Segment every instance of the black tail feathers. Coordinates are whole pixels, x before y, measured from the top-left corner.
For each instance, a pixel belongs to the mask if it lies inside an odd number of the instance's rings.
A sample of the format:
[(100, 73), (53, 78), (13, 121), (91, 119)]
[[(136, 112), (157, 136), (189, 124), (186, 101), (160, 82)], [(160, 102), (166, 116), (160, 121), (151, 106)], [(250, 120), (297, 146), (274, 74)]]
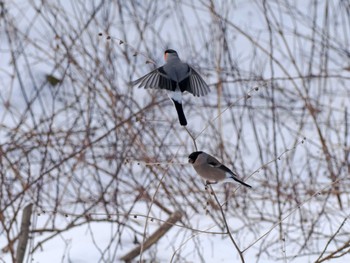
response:
[(233, 176), (231, 178), (235, 180), (237, 182), (238, 182), (243, 185), (247, 187), (252, 188), (251, 186), (238, 179)]
[(183, 111), (182, 104), (178, 102), (173, 99), (171, 100), (173, 101), (178, 115), (179, 121), (181, 126), (185, 126), (187, 125), (187, 121)]

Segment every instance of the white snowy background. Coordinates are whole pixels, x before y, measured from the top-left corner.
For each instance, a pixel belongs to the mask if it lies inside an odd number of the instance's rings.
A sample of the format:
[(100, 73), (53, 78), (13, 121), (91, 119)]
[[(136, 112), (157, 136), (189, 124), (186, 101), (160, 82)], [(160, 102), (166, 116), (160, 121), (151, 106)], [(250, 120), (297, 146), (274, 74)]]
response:
[[(158, 262), (242, 262), (239, 251), (246, 262), (348, 262), (350, 258), (349, 192), (350, 154), (349, 116), (350, 94), (350, 2), (341, 0), (323, 1), (193, 1), (17, 1), (1, 1), (0, 8), (0, 262), (11, 262), (15, 260), (23, 208), (30, 203), (34, 205), (24, 262), (121, 262), (120, 258), (149, 237), (173, 213), (180, 211), (183, 216), (159, 241), (136, 257), (133, 261)], [(211, 92), (205, 97), (184, 96), (184, 111), (188, 121), (187, 131), (179, 125), (173, 105), (164, 91), (138, 89), (127, 84), (163, 63), (163, 51), (168, 48), (177, 50), (181, 59), (195, 67), (211, 87)], [(187, 162), (187, 158), (196, 148), (211, 153), (237, 172), (254, 188), (246, 189), (235, 184), (213, 185), (214, 195), (204, 189), (204, 183)]]

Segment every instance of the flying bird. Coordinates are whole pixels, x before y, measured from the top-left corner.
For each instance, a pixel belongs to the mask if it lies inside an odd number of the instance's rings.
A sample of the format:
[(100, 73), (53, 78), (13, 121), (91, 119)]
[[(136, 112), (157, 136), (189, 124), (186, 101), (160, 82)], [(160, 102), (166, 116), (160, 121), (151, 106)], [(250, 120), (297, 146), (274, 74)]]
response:
[(206, 185), (211, 184), (215, 184), (219, 182), (231, 182), (235, 181), (247, 187), (251, 188), (251, 186), (245, 183), (238, 178), (237, 174), (231, 171), (231, 170), (221, 163), (214, 157), (202, 151), (197, 151), (189, 154), (189, 163), (191, 163), (196, 171), (200, 176), (206, 180)]
[(164, 65), (154, 70), (142, 77), (136, 80), (131, 82), (131, 85), (137, 85), (140, 87), (158, 89), (164, 89), (168, 91), (168, 95), (174, 104), (178, 115), (179, 121), (182, 126), (186, 126), (187, 122), (182, 105), (182, 93), (186, 91), (193, 94), (195, 96), (201, 96), (206, 95), (209, 91), (209, 87), (200, 75), (190, 66), (188, 64), (181, 61), (176, 51), (168, 48), (164, 53), (164, 58), (166, 62)]

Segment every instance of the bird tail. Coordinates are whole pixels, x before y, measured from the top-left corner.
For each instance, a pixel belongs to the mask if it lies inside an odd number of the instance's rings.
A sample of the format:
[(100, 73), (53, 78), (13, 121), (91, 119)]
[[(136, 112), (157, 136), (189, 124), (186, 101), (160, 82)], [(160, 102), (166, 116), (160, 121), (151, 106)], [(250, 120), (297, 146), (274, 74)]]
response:
[(172, 100), (174, 104), (178, 115), (179, 121), (181, 126), (185, 126), (187, 125), (187, 121), (183, 111), (182, 104), (173, 99)]
[(229, 177), (231, 178), (237, 182), (238, 182), (243, 185), (249, 188), (253, 188), (251, 186), (240, 180), (233, 176)]

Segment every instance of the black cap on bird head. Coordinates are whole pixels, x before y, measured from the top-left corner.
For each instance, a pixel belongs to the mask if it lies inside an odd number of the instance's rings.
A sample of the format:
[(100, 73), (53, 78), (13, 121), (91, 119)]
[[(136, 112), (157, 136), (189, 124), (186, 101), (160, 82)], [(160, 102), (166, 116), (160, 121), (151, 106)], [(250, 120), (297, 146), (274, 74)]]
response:
[(171, 49), (166, 49), (164, 52), (164, 58), (166, 62), (167, 60), (168, 53), (169, 54), (173, 54), (177, 56), (178, 56), (177, 52), (175, 50)]
[(166, 49), (164, 52), (164, 54), (171, 53), (175, 54), (173, 53), (177, 54), (177, 52), (175, 50), (171, 49)]
[(192, 163), (194, 163), (196, 160), (199, 154), (204, 153), (201, 151), (197, 151), (192, 153), (191, 153), (188, 158), (189, 158), (189, 162)]

